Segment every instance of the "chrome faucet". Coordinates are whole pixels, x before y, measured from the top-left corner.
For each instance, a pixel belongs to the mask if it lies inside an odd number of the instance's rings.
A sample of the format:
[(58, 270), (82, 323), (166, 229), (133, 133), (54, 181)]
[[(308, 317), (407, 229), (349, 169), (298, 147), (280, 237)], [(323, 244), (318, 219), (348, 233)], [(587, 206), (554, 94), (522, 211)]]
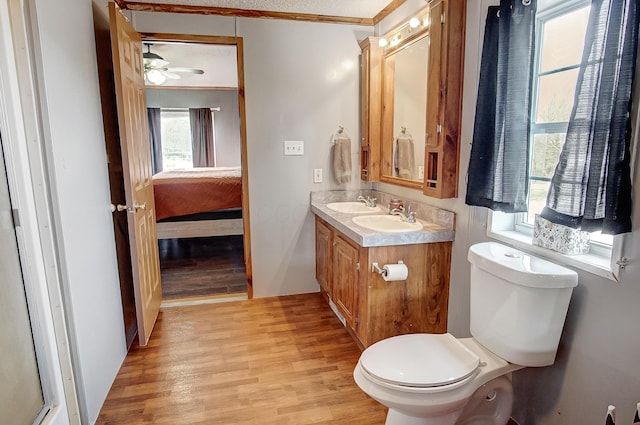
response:
[(376, 201), (378, 199), (374, 198), (370, 198), (368, 195), (365, 199), (365, 197), (361, 195), (362, 196), (358, 196), (357, 201), (365, 202), (363, 203), (368, 207), (376, 207), (377, 204)]
[(402, 206), (398, 208), (393, 208), (389, 210), (389, 214), (392, 215), (397, 215), (401, 217), (402, 221), (404, 221), (410, 223), (415, 223), (416, 221), (415, 212), (412, 212), (410, 206), (409, 207), (408, 205), (406, 209)]

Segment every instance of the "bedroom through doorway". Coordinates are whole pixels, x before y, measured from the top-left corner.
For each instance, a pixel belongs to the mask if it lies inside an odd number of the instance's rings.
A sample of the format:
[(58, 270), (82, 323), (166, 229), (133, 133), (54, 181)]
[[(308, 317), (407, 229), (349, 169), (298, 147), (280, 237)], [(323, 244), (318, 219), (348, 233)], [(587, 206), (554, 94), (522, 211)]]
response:
[(188, 302), (194, 300), (252, 298), (248, 221), (248, 197), (246, 187), (246, 143), (242, 49), (242, 38), (227, 37), (185, 36), (189, 40), (177, 40), (175, 35), (154, 34), (152, 38), (143, 38), (146, 95), (153, 166), (154, 192), (163, 299), (163, 303)]

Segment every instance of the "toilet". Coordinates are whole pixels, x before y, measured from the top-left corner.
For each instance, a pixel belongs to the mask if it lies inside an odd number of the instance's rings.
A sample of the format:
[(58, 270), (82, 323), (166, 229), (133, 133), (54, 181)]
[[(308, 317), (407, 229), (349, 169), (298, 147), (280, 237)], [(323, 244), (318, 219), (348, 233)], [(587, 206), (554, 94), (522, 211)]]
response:
[(470, 329), (472, 337), (457, 339), (450, 334), (411, 334), (396, 336), (379, 341), (364, 350), (354, 371), (355, 382), (368, 395), (389, 408), (385, 425), (504, 425), (510, 419), (513, 397), (510, 373), (525, 367), (539, 367), (553, 364), (573, 288), (577, 285), (577, 275), (574, 271), (498, 243), (488, 242), (471, 246), (467, 256), (471, 264), (470, 281)]

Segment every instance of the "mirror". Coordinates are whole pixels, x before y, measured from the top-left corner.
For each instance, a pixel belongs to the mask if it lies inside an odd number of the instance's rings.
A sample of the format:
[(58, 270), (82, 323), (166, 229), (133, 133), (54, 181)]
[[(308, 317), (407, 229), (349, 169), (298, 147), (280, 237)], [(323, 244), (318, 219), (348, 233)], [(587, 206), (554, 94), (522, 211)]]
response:
[(384, 53), (383, 61), (383, 111), (381, 156), (382, 160), (381, 181), (417, 188), (421, 188), (424, 177), (425, 140), (426, 136), (429, 47), (429, 34), (425, 31), (417, 37), (409, 39)]

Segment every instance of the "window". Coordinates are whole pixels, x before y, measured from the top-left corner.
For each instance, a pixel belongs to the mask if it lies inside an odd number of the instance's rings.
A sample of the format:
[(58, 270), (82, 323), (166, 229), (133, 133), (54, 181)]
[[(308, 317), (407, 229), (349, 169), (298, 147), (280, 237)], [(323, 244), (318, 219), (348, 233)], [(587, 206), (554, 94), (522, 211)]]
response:
[(181, 168), (193, 168), (193, 163), (189, 112), (186, 108), (185, 110), (161, 109), (161, 134), (162, 142), (163, 170), (169, 170)]
[[(529, 182), (529, 212), (516, 214), (491, 213), (489, 233), (492, 237), (520, 245), (526, 244), (528, 249), (538, 250), (531, 243), (535, 215), (540, 213), (545, 206), (547, 193), (564, 142), (573, 105), (575, 91), (582, 54), (586, 29), (589, 17), (590, 1), (582, 0), (563, 2), (556, 0), (550, 2), (541, 2), (536, 19), (536, 52), (533, 88), (530, 143), (531, 148)], [(572, 265), (611, 278), (611, 261), (614, 238), (610, 235), (604, 235), (597, 232), (591, 234), (591, 254), (562, 259)], [(554, 256), (548, 252), (543, 253)]]
[(539, 13), (537, 25), (537, 39), (536, 70), (534, 74), (531, 143), (531, 158), (529, 182), (529, 211), (523, 221), (533, 225), (534, 214), (541, 212), (545, 205), (547, 191), (563, 145), (573, 104), (589, 11), (589, 7), (582, 6), (574, 10), (565, 11), (561, 14), (547, 14)]

